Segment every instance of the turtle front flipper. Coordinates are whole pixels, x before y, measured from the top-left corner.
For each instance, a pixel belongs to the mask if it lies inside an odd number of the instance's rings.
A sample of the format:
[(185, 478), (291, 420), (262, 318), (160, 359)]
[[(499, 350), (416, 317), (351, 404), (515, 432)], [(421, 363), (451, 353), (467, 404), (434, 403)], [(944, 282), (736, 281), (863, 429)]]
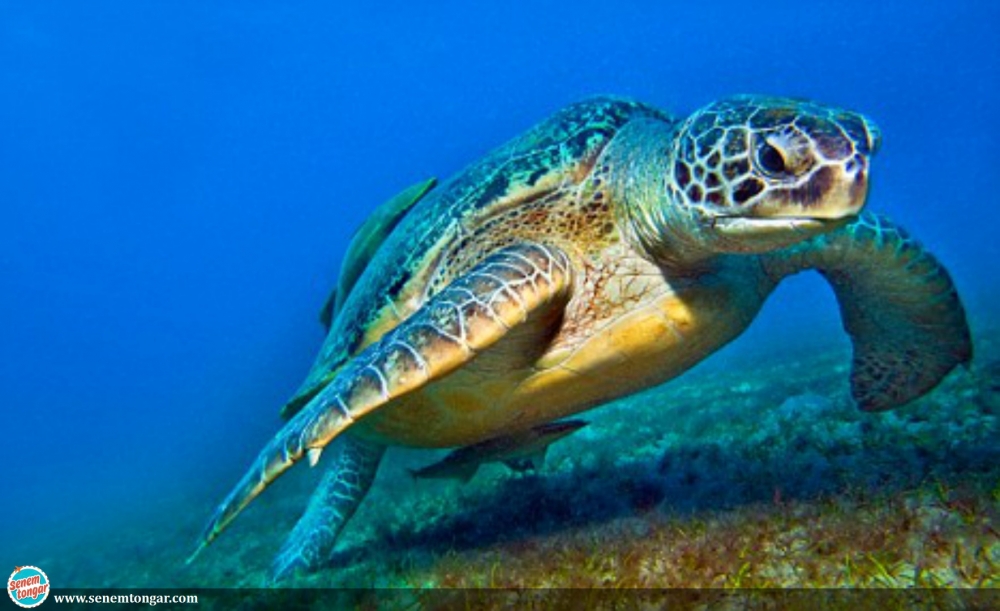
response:
[(333, 463), (329, 466), (320, 483), (312, 495), (306, 510), (283, 545), (272, 566), (272, 578), (276, 582), (286, 578), (300, 570), (306, 572), (314, 570), (328, 559), (341, 531), (362, 501), (376, 475), (385, 447), (345, 435), (345, 443)]
[(533, 243), (519, 243), (498, 251), (441, 290), (410, 317), (347, 363), (321, 392), (283, 427), (216, 511), (203, 534), (199, 550), (212, 541), (245, 506), (288, 468), (308, 454), (310, 464), (315, 464), (325, 446), (355, 422), (402, 395), (414, 391), (464, 365), (512, 331), (535, 326), (541, 335), (568, 303), (571, 285), (570, 259), (560, 249)]
[(852, 340), (854, 353), (851, 376), (852, 394), (860, 408), (870, 411), (879, 411), (896, 407), (918, 398), (933, 388), (954, 368), (972, 360), (972, 343), (964, 309), (948, 271), (933, 256), (903, 230), (884, 217), (865, 213), (839, 229), (765, 256), (762, 261), (768, 274), (779, 277), (807, 269), (817, 269), (835, 290), (845, 328)]

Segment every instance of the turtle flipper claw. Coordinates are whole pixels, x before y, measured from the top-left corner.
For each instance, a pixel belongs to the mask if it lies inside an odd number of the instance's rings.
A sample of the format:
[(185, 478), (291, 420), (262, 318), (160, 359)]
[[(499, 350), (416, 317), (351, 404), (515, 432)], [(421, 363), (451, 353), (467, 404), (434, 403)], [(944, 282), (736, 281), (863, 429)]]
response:
[(554, 310), (561, 310), (569, 298), (571, 279), (569, 258), (561, 250), (534, 243), (520, 243), (503, 249), (484, 260), (432, 298), (412, 316), (359, 354), (273, 438), (213, 516), (202, 538), (204, 544), (211, 542), (244, 507), (285, 471), (313, 450), (323, 448), (359, 419), (399, 397), (444, 376), (465, 364), (515, 329), (539, 320), (549, 320)]

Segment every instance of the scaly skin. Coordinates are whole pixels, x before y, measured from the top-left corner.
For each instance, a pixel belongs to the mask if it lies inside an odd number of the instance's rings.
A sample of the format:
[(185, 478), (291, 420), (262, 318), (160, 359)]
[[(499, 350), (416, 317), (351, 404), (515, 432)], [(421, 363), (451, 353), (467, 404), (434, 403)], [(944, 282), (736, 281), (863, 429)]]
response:
[(866, 212), (841, 228), (761, 257), (766, 272), (777, 281), (791, 274), (814, 269), (826, 278), (835, 291), (846, 330), (854, 343), (851, 379), (852, 396), (860, 408), (870, 411), (881, 411), (902, 405), (928, 392), (958, 364), (967, 364), (972, 359), (972, 342), (964, 310), (950, 275), (935, 257), (905, 231), (884, 217)]
[[(623, 125), (637, 117), (650, 117), (674, 123), (670, 116), (650, 106), (617, 98), (603, 98), (571, 105), (436, 187), (406, 215), (381, 247), (352, 290), (318, 354), (305, 382), (283, 411), (287, 417), (297, 412), (333, 377), (329, 374), (418, 309), (426, 300), (479, 261), (514, 241), (484, 227), (500, 221), (505, 211), (515, 212), (527, 202), (540, 198), (549, 202), (550, 206), (536, 206), (537, 210), (562, 209), (571, 202), (567, 197), (591, 170), (594, 159)], [(553, 219), (528, 221), (550, 235), (565, 234), (568, 241), (592, 239), (587, 235), (571, 236), (581, 225), (558, 224)], [(582, 225), (585, 231), (593, 222)]]
[[(742, 96), (711, 104), (682, 121), (650, 107), (626, 100), (602, 99), (571, 106), (444, 183), (418, 202), (383, 241), (344, 302), (301, 392), (285, 409), (292, 417), (218, 509), (203, 535), (202, 546), (216, 537), (241, 509), (284, 471), (307, 455), (314, 465), (325, 445), (349, 429), (352, 436), (378, 445), (463, 446), (520, 432), (671, 379), (739, 336), (781, 278), (802, 269), (819, 269), (833, 283), (856, 349), (855, 395), (864, 408), (882, 409), (923, 394), (970, 354), (964, 314), (947, 274), (933, 258), (905, 255), (907, 241), (891, 231), (864, 231), (869, 220), (855, 221), (866, 200), (871, 156), (878, 146), (879, 132), (864, 116), (797, 100)], [(311, 568), (330, 551), (341, 525), (312, 537), (306, 532), (325, 509), (310, 509), (288, 548), (311, 550), (278, 565)], [(366, 484), (359, 482), (351, 495), (319, 497), (337, 517), (352, 513)], [(885, 237), (900, 247), (900, 253), (873, 246)], [(885, 293), (892, 297), (884, 312), (871, 315)], [(913, 352), (915, 342), (940, 358)], [(928, 319), (945, 321), (928, 334)]]
[(272, 568), (273, 579), (279, 582), (297, 571), (313, 569), (327, 560), (337, 538), (360, 504), (372, 483), (385, 450), (384, 446), (362, 442), (345, 435), (345, 445), (327, 470), (312, 496), (304, 514), (297, 523), (275, 559)]
[(281, 474), (308, 454), (311, 463), (316, 463), (323, 448), (358, 420), (391, 401), (446, 376), (503, 337), (510, 328), (520, 326), (530, 328), (564, 306), (572, 281), (567, 257), (560, 251), (539, 244), (521, 244), (499, 251), (430, 300), (419, 312), (358, 355), (263, 449), (256, 461), (221, 505), (204, 532), (203, 545), (210, 543), (245, 506)]

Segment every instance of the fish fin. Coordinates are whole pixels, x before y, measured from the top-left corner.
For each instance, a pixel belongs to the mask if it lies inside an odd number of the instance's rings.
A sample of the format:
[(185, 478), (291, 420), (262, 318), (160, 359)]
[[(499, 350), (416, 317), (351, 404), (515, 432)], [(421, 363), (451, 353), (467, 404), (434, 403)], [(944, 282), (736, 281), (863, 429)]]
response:
[(479, 467), (482, 463), (478, 461), (474, 461), (463, 464), (449, 464), (447, 457), (445, 460), (420, 469), (408, 469), (410, 476), (414, 479), (456, 479), (466, 483), (474, 477)]
[(338, 289), (336, 286), (330, 293), (319, 314), (319, 320), (326, 331), (330, 330), (335, 313), (336, 305), (338, 301)]
[(454, 478), (460, 480), (463, 484), (469, 482), (474, 477), (478, 470), (481, 463), (469, 463), (471, 464), (461, 467), (455, 473)]
[(512, 459), (502, 460), (503, 464), (513, 471), (518, 472), (523, 472), (536, 468), (528, 459), (518, 458), (516, 459)]
[(321, 313), (321, 321), (328, 330), (360, 277), (378, 250), (409, 210), (437, 185), (437, 178), (431, 178), (411, 186), (379, 205), (357, 229), (353, 235), (343, 258), (337, 285), (331, 293)]
[(506, 459), (502, 460), (503, 464), (515, 472), (538, 471), (542, 469), (545, 462), (545, 458), (548, 446), (539, 450), (528, 456)]
[(550, 445), (546, 445), (525, 459), (530, 464), (532, 469), (536, 471), (541, 470), (544, 466), (545, 460), (549, 446)]

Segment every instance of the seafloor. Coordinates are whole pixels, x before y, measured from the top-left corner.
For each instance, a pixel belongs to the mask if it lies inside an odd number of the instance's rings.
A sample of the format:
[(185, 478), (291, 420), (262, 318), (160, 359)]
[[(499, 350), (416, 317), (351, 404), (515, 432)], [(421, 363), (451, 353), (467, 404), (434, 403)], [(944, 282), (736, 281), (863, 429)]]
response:
[[(469, 483), (411, 479), (405, 468), (426, 465), (438, 455), (400, 450), (386, 464), (326, 569), (287, 584), (308, 587), (840, 587), (1000, 587), (1000, 332), (977, 330), (974, 366), (954, 372), (936, 391), (906, 408), (880, 414), (859, 413), (848, 399), (849, 346), (842, 342), (824, 350), (804, 349), (794, 355), (775, 347), (706, 365), (665, 386), (588, 413), (589, 426), (552, 446), (545, 468), (536, 473), (514, 473), (499, 465), (488, 465)], [(35, 560), (67, 587), (260, 587), (267, 584), (269, 563), (304, 505), (318, 470), (296, 469), (255, 502), (191, 567), (183, 564), (217, 498), (162, 500), (162, 515), (77, 539), (64, 537), (50, 555)]]

